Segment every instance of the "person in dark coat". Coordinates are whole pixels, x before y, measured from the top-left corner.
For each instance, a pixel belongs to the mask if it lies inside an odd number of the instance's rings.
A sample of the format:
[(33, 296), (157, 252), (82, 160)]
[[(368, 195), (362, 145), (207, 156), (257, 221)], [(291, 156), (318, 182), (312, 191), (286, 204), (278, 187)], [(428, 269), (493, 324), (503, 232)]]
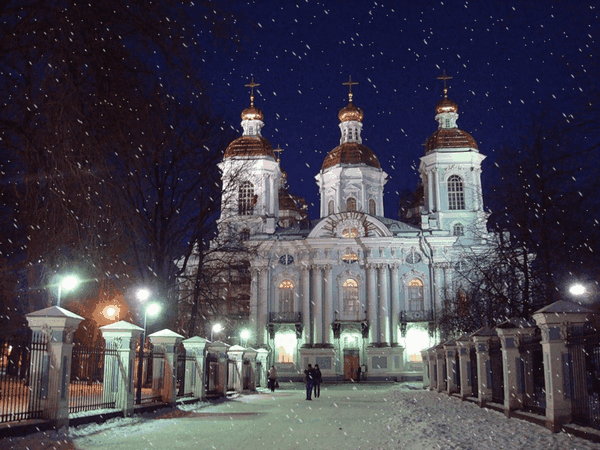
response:
[(274, 392), (276, 387), (277, 381), (277, 372), (274, 366), (272, 366), (268, 373), (268, 385), (272, 393), (273, 392)]
[(311, 364), (308, 364), (308, 368), (304, 371), (306, 378), (306, 400), (312, 400), (311, 398), (312, 394), (314, 377), (315, 377), (314, 370)]
[(315, 398), (319, 398), (320, 396), (320, 386), (322, 379), (322, 375), (318, 364), (315, 364), (314, 372), (315, 376), (313, 382), (314, 390), (314, 394)]

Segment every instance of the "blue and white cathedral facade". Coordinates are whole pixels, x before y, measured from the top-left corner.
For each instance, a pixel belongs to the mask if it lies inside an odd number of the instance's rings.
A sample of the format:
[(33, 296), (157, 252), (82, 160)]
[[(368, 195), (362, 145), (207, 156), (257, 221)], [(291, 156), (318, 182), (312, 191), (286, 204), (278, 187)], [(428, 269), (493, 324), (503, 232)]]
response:
[(320, 195), (319, 219), (307, 221), (303, 200), (288, 193), (286, 176), (270, 143), (261, 134), (264, 116), (251, 97), (251, 105), (242, 112), (243, 135), (230, 144), (220, 165), (223, 185), (222, 209), (219, 224), (220, 233), (240, 236), (252, 251), (248, 253), (251, 273), (249, 323), (252, 333), (248, 346), (269, 350), (269, 364), (275, 364), (281, 374), (302, 372), (308, 363), (319, 365), (325, 379), (356, 379), (358, 366), (371, 379), (399, 379), (419, 366), (420, 350), (436, 343), (435, 323), (446, 291), (456, 289), (457, 277), (455, 267), (466, 247), (476, 251), (486, 247), (487, 231), (481, 184), (481, 164), (484, 158), (472, 136), (457, 127), (458, 105), (449, 98), (445, 84), (442, 98), (435, 107), (435, 119), (439, 126), (427, 140), (419, 168), (423, 191), (422, 201), (417, 210), (419, 219), (409, 224), (385, 216), (383, 197), (387, 174), (382, 168), (375, 152), (362, 143), (363, 111), (354, 104), (350, 80), (349, 102), (339, 112), (340, 143), (328, 153), (315, 177)]

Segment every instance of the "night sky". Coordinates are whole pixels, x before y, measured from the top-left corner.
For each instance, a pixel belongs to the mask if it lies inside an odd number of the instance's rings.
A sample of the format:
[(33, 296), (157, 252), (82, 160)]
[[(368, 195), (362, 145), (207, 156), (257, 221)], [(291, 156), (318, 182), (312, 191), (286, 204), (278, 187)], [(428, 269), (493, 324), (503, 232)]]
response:
[(590, 69), (600, 34), (599, 3), (583, 1), (524, 1), (520, 2), (462, 1), (377, 2), (359, 1), (314, 2), (297, 0), (281, 2), (234, 2), (231, 9), (255, 25), (239, 25), (244, 39), (242, 50), (235, 52), (207, 52), (204, 63), (214, 110), (222, 115), (241, 133), (240, 112), (249, 105), (249, 89), (243, 86), (253, 77), (259, 84), (255, 103), (265, 114), (263, 134), (273, 145), (283, 147), (282, 168), (287, 171), (291, 192), (304, 196), (310, 205), (309, 216), (316, 219), (318, 212), (318, 189), (314, 179), (327, 153), (339, 144), (338, 110), (347, 104), (348, 87), (341, 85), (350, 77), (359, 84), (353, 88), (355, 104), (365, 112), (362, 142), (375, 152), (389, 177), (385, 193), (386, 217), (397, 218), (399, 191), (415, 188), (418, 178), (418, 164), (427, 137), (437, 129), (434, 110), (436, 102), (442, 97), (442, 82), (436, 79), (444, 70), (451, 77), (449, 97), (460, 105), (458, 126), (472, 134), (485, 156), (483, 182), (494, 174), (494, 154), (502, 145), (515, 143), (533, 118), (541, 114), (540, 102), (560, 113), (576, 114), (589, 84), (595, 82)]

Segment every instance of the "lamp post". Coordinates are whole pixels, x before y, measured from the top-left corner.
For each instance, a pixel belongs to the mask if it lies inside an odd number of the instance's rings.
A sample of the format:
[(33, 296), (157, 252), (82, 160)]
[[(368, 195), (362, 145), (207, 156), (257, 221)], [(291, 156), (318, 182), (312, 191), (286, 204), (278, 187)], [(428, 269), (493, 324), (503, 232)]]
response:
[(569, 287), (569, 291), (571, 295), (578, 297), (583, 296), (587, 291), (584, 285), (583, 285), (579, 283), (575, 283)]
[(210, 341), (213, 342), (213, 339), (214, 333), (219, 333), (223, 329), (221, 324), (219, 323), (215, 323), (217, 324), (214, 324), (211, 330), (211, 337)]
[(250, 333), (248, 329), (243, 329), (240, 333), (241, 342), (243, 347), (245, 347), (250, 336)]
[[(138, 361), (137, 386), (136, 393), (136, 404), (141, 404), (141, 398), (143, 378), (143, 366), (144, 350), (147, 322), (147, 315), (154, 316), (160, 311), (160, 305), (154, 303), (143, 306), (144, 316), (144, 324), (142, 333), (140, 339), (140, 343)], [(141, 302), (145, 302), (150, 296), (150, 291), (146, 289), (141, 289), (136, 292), (137, 299)]]
[(76, 276), (72, 275), (66, 275), (61, 278), (58, 283), (57, 306), (60, 306), (63, 289), (66, 293), (73, 290), (80, 284), (80, 280)]

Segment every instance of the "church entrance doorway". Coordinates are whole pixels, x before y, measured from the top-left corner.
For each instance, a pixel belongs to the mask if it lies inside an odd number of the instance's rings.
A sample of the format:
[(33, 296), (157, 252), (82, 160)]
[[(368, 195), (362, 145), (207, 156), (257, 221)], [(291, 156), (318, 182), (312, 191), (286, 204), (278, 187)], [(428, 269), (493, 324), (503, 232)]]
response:
[(358, 368), (360, 367), (359, 356), (359, 350), (354, 350), (344, 349), (344, 381), (358, 381)]

